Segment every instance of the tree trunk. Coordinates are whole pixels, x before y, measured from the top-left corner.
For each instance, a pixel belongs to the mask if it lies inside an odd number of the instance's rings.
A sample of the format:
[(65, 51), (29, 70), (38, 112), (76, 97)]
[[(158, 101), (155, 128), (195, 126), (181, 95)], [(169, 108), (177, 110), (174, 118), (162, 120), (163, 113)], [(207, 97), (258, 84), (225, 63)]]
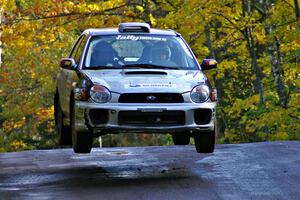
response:
[(2, 27), (1, 29), (2, 25), (2, 22), (3, 18), (2, 20), (2, 15), (3, 9), (1, 5), (0, 10), (0, 68), (2, 64)]
[[(2, 35), (2, 31), (0, 31), (0, 68), (2, 65), (2, 38), (1, 40)], [(1, 21), (1, 16), (0, 19)]]
[(257, 57), (255, 47), (255, 43), (252, 34), (252, 27), (250, 27), (249, 30), (249, 48), (251, 59), (251, 65), (253, 70), (255, 74), (256, 79), (255, 80), (255, 84), (256, 92), (260, 93), (259, 94), (260, 102), (262, 104), (264, 104), (264, 92), (262, 84), (262, 79), (261, 70), (257, 63)]
[(150, 0), (143, 0), (142, 3), (145, 10), (145, 13), (144, 18), (145, 22), (149, 24), (151, 26), (152, 26), (150, 18), (151, 11), (150, 4)]
[[(277, 38), (275, 36), (273, 42), (268, 42), (268, 51), (270, 55), (270, 60), (272, 73), (274, 78), (274, 80), (279, 98), (280, 102), (280, 105), (284, 108), (288, 107), (287, 106), (287, 101), (288, 99), (285, 90), (284, 82), (282, 65), (280, 55), (280, 44)], [(266, 33), (267, 35), (271, 35), (273, 28), (272, 26), (267, 26), (266, 29)]]
[(206, 24), (205, 27), (204, 33), (205, 31), (206, 44), (210, 52), (210, 53), (209, 57), (215, 59), (216, 59), (215, 52), (212, 46), (211, 40), (210, 29), (210, 25), (208, 24)]
[[(244, 32), (244, 36), (246, 39), (248, 52), (249, 52), (251, 60), (251, 66), (256, 78), (255, 81), (255, 90), (259, 95), (260, 100), (260, 104), (264, 104), (264, 92), (262, 84), (262, 79), (261, 70), (257, 63), (257, 57), (255, 47), (255, 42), (253, 37), (252, 32), (253, 29), (251, 25), (250, 26), (245, 28)], [(248, 0), (242, 0), (242, 6), (243, 16), (246, 17), (246, 15), (249, 16), (251, 16), (251, 11), (250, 6)]]
[(300, 17), (300, 12), (299, 7), (298, 0), (294, 0), (295, 12), (296, 18), (299, 19)]
[[(207, 24), (205, 25), (205, 29), (204, 31), (206, 40), (205, 42), (210, 52), (210, 53), (209, 57), (218, 60), (214, 49), (212, 45), (211, 39), (210, 28), (211, 28), (209, 24)], [(219, 115), (217, 114), (215, 131), (216, 129), (217, 138), (222, 138), (224, 135), (225, 125), (225, 121), (222, 115)], [(222, 97), (222, 80), (217, 79), (215, 74), (215, 76), (213, 76), (213, 80), (214, 80), (218, 95), (218, 101), (221, 101)], [(217, 112), (220, 113), (222, 112)], [(217, 32), (217, 29), (216, 30)]]
[[(267, 15), (269, 10), (272, 6), (271, 2), (267, 1), (263, 1), (261, 5), (262, 11), (261, 9), (261, 13), (263, 17), (263, 22), (265, 26), (266, 37), (267, 36), (271, 37), (270, 41), (267, 42), (267, 46), (268, 52), (270, 56), (270, 61), (272, 73), (274, 78), (274, 82), (276, 87), (277, 93), (279, 97), (281, 107), (286, 108), (287, 106), (288, 96), (285, 90), (284, 80), (283, 73), (281, 58), (280, 47), (280, 43), (277, 38), (276, 36), (272, 37), (272, 33), (274, 28), (276, 28), (274, 26), (267, 23)], [(295, 5), (296, 7), (296, 3), (295, 1)]]

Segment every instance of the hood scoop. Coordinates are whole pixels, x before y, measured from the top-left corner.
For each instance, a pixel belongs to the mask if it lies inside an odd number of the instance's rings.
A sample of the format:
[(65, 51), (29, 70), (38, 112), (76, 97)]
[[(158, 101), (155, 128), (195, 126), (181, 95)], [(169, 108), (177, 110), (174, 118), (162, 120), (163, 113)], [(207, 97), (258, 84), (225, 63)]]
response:
[(125, 75), (168, 75), (167, 72), (161, 71), (129, 71), (125, 72)]

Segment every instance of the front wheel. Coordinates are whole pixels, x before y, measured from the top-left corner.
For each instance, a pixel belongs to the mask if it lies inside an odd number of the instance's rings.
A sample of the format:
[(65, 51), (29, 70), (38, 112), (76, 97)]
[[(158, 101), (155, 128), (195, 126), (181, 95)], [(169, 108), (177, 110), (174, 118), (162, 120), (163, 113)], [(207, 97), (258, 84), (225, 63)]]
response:
[(70, 120), (71, 125), (72, 141), (72, 146), (75, 153), (90, 153), (92, 148), (93, 140), (93, 136), (91, 132), (89, 131), (79, 131), (75, 129), (75, 110), (74, 105), (72, 105), (70, 110), (72, 111), (70, 113), (71, 117), (70, 115), (71, 122)]
[(54, 102), (55, 125), (55, 129), (59, 137), (59, 145), (63, 145), (62, 146), (66, 145), (70, 145), (72, 144), (72, 140), (70, 128), (70, 127), (66, 125), (65, 126), (63, 122), (64, 116), (63, 112), (61, 108), (58, 95), (56, 93), (55, 97)]
[(194, 136), (196, 151), (199, 153), (212, 153), (214, 151), (215, 145), (215, 131), (202, 132), (198, 131), (200, 132), (196, 132)]

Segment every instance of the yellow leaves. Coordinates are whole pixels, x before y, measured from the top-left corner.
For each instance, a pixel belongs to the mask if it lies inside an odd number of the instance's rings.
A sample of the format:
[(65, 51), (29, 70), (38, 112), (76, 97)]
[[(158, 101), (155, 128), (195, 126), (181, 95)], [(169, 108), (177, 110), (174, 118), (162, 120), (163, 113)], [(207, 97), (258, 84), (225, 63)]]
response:
[(54, 133), (55, 131), (54, 126), (55, 128), (54, 120), (50, 120), (52, 121), (48, 121), (47, 126), (45, 130), (47, 133)]
[[(300, 70), (299, 72), (300, 67), (300, 63), (284, 63), (283, 67), (284, 71), (285, 81), (290, 85), (297, 88), (298, 87), (299, 89), (300, 85)], [(300, 53), (300, 48), (299, 51)]]
[(101, 10), (101, 6), (100, 8), (99, 4), (89, 4), (88, 6), (87, 4), (87, 9), (90, 11), (97, 12), (95, 11), (100, 11)]
[(4, 147), (0, 147), (0, 152), (6, 152), (6, 149)]
[(53, 105), (47, 108), (42, 108), (38, 109), (35, 113), (35, 116), (38, 121), (45, 121), (53, 118), (54, 112), (54, 107)]
[[(14, 34), (13, 29), (7, 29), (6, 32), (8, 35), (13, 34), (13, 32)], [(5, 30), (4, 33), (5, 35)]]
[(266, 39), (265, 35), (260, 33), (256, 33), (255, 36), (257, 40), (260, 44), (265, 44), (266, 43)]
[(14, 129), (18, 129), (25, 125), (26, 121), (26, 119), (24, 116), (21, 120), (17, 121), (14, 119), (8, 120), (3, 123), (3, 128), (4, 132), (7, 132), (8, 133), (14, 130)]
[(289, 104), (291, 107), (292, 115), (294, 115), (300, 119), (300, 109), (299, 111), (300, 105), (300, 93), (296, 93), (298, 94), (291, 94), (290, 96), (290, 100)]
[(36, 73), (34, 72), (31, 73), (31, 78), (34, 79), (36, 78)]
[(239, 139), (238, 135), (232, 132), (228, 131), (228, 129), (226, 129), (224, 135), (224, 139), (223, 137), (221, 142), (224, 143), (233, 143), (235, 144), (240, 143), (240, 139)]
[(258, 128), (258, 123), (257, 119), (250, 119), (249, 116), (245, 116), (245, 114), (242, 118), (243, 121), (242, 121), (239, 123), (245, 126), (245, 133), (250, 134), (252, 134), (256, 132)]
[[(26, 127), (30, 126), (30, 128), (28, 134), (29, 134), (33, 135), (37, 133), (37, 130), (40, 125), (45, 124), (45, 131), (49, 133), (55, 132), (54, 131), (54, 122), (53, 118), (54, 110), (54, 106), (51, 106), (47, 108), (40, 108), (35, 111), (34, 116), (32, 119), (30, 116), (26, 117), (22, 117), (22, 118), (18, 120), (16, 119), (9, 119), (5, 121), (2, 125), (2, 126), (4, 133), (9, 134), (13, 132), (18, 132), (22, 130), (26, 129)], [(21, 145), (20, 147), (21, 147), (23, 146), (15, 141), (14, 145), (16, 146)]]
[(141, 12), (144, 12), (144, 8), (143, 7), (138, 5), (137, 7), (136, 5), (137, 10)]
[(93, 13), (97, 12), (101, 12), (115, 7), (121, 5), (122, 2), (123, 4), (123, 1), (117, 0), (110, 0), (106, 1), (102, 1), (98, 3), (81, 2), (81, 3), (76, 4), (72, 2), (68, 2), (64, 3), (65, 7), (66, 5), (67, 13), (74, 12), (89, 13), (87, 12)]
[(270, 140), (276, 141), (281, 140), (288, 140), (289, 138), (289, 136), (287, 132), (282, 132), (280, 131), (276, 133), (272, 135), (271, 134)]
[(152, 14), (149, 15), (149, 16), (151, 24), (154, 26), (156, 25), (156, 20)]
[(233, 60), (225, 60), (218, 64), (217, 77), (217, 79), (222, 79), (224, 76), (225, 72), (232, 72), (236, 70), (237, 70), (238, 66), (238, 64)]
[(54, 122), (53, 118), (54, 114), (54, 106), (51, 106), (47, 108), (41, 108), (36, 111), (34, 115), (35, 115), (36, 122), (34, 126), (36, 128), (40, 126), (41, 125), (46, 123), (46, 126), (44, 127), (44, 131), (48, 133), (53, 133), (54, 131)]
[(0, 5), (2, 5), (4, 10), (10, 12), (15, 10), (16, 8), (16, 6), (15, 1), (9, 0), (1, 0), (1, 4)]
[(25, 117), (23, 117), (22, 120), (17, 122), (13, 124), (13, 128), (16, 129), (17, 128), (21, 128), (25, 123)]
[(10, 143), (10, 147), (12, 151), (19, 151), (26, 148), (28, 146), (21, 140), (15, 140)]
[(49, 29), (44, 29), (43, 32), (42, 32), (38, 35), (37, 35), (35, 39), (38, 40), (40, 40), (42, 46), (43, 43), (44, 44), (43, 48), (50, 48), (49, 45), (56, 41), (56, 34), (55, 36), (56, 32), (54, 27), (54, 29), (48, 28)]
[(56, 39), (55, 35), (53, 33), (49, 33), (48, 36), (48, 41), (51, 43), (55, 41)]
[(300, 43), (297, 43), (296, 41), (292, 43), (285, 43), (281, 45), (281, 50), (284, 54), (285, 53), (292, 51), (295, 51), (300, 49)]
[(7, 3), (7, 0), (0, 0), (0, 6), (1, 4), (0, 10), (3, 8), (5, 8)]
[(64, 2), (64, 5), (63, 5), (66, 10), (71, 10), (74, 8), (72, 7), (76, 7), (75, 6), (74, 2), (70, 1), (68, 1)]

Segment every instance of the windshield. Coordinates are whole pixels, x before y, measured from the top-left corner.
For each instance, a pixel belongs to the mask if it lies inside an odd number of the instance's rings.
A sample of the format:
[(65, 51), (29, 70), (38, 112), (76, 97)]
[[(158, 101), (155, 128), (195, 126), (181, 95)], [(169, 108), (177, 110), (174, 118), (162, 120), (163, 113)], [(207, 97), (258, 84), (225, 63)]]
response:
[(83, 69), (91, 69), (136, 68), (180, 69), (187, 70), (198, 70), (197, 64), (190, 51), (180, 37), (173, 36), (151, 35), (109, 35), (107, 36), (95, 36), (91, 39), (84, 62)]

